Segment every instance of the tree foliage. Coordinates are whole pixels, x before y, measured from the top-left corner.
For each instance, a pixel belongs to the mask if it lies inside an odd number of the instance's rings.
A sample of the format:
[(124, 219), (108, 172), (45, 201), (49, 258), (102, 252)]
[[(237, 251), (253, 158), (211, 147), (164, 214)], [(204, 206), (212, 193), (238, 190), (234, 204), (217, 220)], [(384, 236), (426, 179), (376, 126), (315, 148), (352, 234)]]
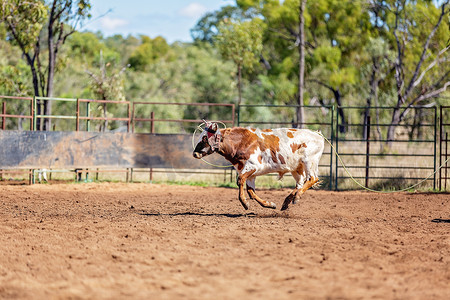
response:
[(233, 61), (237, 68), (238, 88), (239, 95), (238, 104), (241, 104), (241, 87), (242, 69), (245, 68), (251, 71), (259, 60), (259, 55), (262, 49), (262, 21), (256, 18), (251, 21), (240, 22), (240, 21), (227, 20), (220, 23), (218, 28), (219, 32), (216, 38), (216, 44), (223, 58)]
[[(343, 134), (348, 120), (366, 123), (370, 112), (376, 111), (377, 122), (391, 123), (392, 127), (378, 127), (378, 136), (390, 139), (395, 136), (397, 125), (413, 115), (413, 105), (432, 105), (446, 101), (442, 96), (450, 96), (450, 1), (411, 0), (378, 0), (356, 1), (321, 0), (307, 1), (303, 12), (305, 25), (303, 42), (300, 33), (300, 0), (237, 0), (235, 4), (204, 15), (191, 30), (193, 43), (169, 43), (162, 37), (112, 35), (105, 38), (101, 32), (78, 31), (81, 23), (89, 17), (90, 1), (34, 0), (3, 0), (0, 7), (0, 90), (2, 94), (119, 99), (164, 102), (206, 102), (219, 103), (242, 102), (253, 104), (296, 104), (300, 89), (299, 80), (301, 55), (299, 46), (304, 45), (304, 104), (337, 105)], [(141, 105), (137, 107), (137, 113), (147, 118), (152, 111), (161, 118), (219, 118), (228, 112), (208, 108), (176, 107), (165, 108)], [(367, 107), (362, 114), (347, 115), (340, 107), (358, 105)], [(395, 107), (390, 116), (369, 108), (381, 105)], [(270, 110), (253, 110), (250, 114), (268, 117)], [(292, 118), (284, 109), (276, 111), (280, 118)], [(112, 91), (104, 93), (100, 91), (111, 78), (117, 78), (108, 84)], [(108, 108), (108, 115), (118, 115), (124, 112)], [(107, 128), (112, 129), (119, 125), (110, 122)], [(171, 128), (158, 125), (163, 132)], [(129, 64), (126, 72), (119, 72)], [(365, 128), (356, 134), (365, 134)]]

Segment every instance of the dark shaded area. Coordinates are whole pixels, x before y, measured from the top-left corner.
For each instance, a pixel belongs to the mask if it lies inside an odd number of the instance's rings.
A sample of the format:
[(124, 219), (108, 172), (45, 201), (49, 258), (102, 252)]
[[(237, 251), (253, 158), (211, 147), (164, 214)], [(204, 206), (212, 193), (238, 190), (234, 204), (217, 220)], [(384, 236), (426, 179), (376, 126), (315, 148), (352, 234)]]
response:
[(450, 223), (450, 219), (443, 219), (437, 218), (439, 219), (435, 219), (431, 220), (431, 222), (438, 223)]

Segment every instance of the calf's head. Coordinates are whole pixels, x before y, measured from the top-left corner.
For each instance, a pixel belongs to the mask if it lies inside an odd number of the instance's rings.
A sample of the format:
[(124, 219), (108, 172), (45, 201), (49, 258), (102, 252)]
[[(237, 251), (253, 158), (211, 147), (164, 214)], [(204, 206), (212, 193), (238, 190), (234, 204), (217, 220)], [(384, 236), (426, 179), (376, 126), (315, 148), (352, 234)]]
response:
[(193, 152), (193, 156), (198, 159), (211, 154), (215, 152), (218, 148), (220, 137), (220, 131), (218, 131), (218, 127), (217, 123), (204, 121), (205, 127), (202, 132), (198, 140)]

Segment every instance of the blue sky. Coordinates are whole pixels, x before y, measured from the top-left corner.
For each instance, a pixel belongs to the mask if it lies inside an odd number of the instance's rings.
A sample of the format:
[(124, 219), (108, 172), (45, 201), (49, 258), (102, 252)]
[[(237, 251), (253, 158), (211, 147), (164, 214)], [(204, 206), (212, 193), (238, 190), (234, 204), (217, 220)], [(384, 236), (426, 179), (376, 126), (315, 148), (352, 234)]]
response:
[(92, 10), (92, 18), (89, 22), (82, 30), (98, 31), (99, 30), (106, 36), (117, 34), (127, 35), (130, 34), (137, 36), (141, 34), (150, 36), (152, 39), (158, 35), (163, 37), (170, 43), (176, 41), (191, 42), (190, 30), (205, 13), (214, 11), (225, 5), (235, 4), (235, 0), (161, 0), (157, 1), (153, 0), (91, 0)]

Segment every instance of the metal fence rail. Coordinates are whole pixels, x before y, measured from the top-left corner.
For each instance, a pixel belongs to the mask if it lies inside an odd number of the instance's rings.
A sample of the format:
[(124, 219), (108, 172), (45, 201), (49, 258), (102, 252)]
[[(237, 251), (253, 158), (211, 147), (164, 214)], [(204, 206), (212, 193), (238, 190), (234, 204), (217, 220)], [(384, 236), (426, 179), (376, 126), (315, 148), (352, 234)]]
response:
[[(355, 106), (339, 107), (339, 113), (335, 106), (304, 106), (306, 118), (300, 125), (313, 130), (320, 130), (335, 147), (355, 179), (360, 180), (365, 186), (373, 188), (382, 188), (395, 185), (404, 187), (424, 178), (436, 170), (450, 156), (448, 151), (450, 124), (450, 106), (431, 107), (421, 106), (411, 107), (409, 113), (401, 123), (396, 125), (397, 136), (387, 140), (386, 133), (391, 125), (393, 107), (359, 107)], [(106, 121), (114, 127), (126, 132), (151, 133), (189, 133), (202, 118), (216, 119), (230, 126), (258, 127), (263, 128), (297, 127), (296, 112), (299, 106), (295, 105), (265, 105), (253, 104), (236, 106), (230, 103), (176, 103), (133, 101), (117, 101), (88, 99), (0, 96), (0, 129), (38, 130), (36, 120), (51, 119), (54, 123), (51, 130), (88, 131), (103, 130)], [(336, 190), (354, 188), (330, 146), (326, 145), (320, 167), (326, 188)], [(426, 182), (427, 186), (444, 190), (450, 188), (450, 164), (447, 164)], [(52, 115), (38, 114), (36, 108), (44, 101), (50, 101), (54, 104)], [(98, 115), (107, 107), (108, 115)], [(184, 107), (180, 110), (172, 110), (171, 107)]]
[(135, 132), (137, 124), (144, 122), (149, 122), (150, 133), (155, 133), (155, 123), (191, 123), (198, 124), (202, 122), (202, 119), (190, 119), (184, 118), (180, 119), (172, 118), (167, 118), (155, 117), (155, 112), (152, 110), (150, 113), (150, 117), (145, 117), (139, 114), (138, 109), (139, 106), (143, 106), (162, 107), (170, 109), (171, 106), (201, 107), (212, 108), (224, 108), (228, 110), (229, 118), (225, 118), (214, 121), (222, 122), (231, 126), (235, 124), (235, 104), (207, 103), (176, 103), (154, 102), (134, 101), (132, 105), (132, 120), (133, 118), (132, 132)]
[[(30, 121), (30, 130), (34, 130), (34, 121), (33, 123), (34, 109), (35, 105), (34, 104), (33, 97), (26, 97), (6, 96), (0, 96), (0, 100), (2, 100), (2, 108), (0, 116), (2, 121), (1, 129), (6, 131), (6, 122), (7, 118), (16, 119), (29, 119)], [(9, 100), (10, 103), (12, 99), (13, 100), (28, 101), (29, 101), (29, 115), (17, 114), (7, 114), (7, 101), (5, 100)]]

